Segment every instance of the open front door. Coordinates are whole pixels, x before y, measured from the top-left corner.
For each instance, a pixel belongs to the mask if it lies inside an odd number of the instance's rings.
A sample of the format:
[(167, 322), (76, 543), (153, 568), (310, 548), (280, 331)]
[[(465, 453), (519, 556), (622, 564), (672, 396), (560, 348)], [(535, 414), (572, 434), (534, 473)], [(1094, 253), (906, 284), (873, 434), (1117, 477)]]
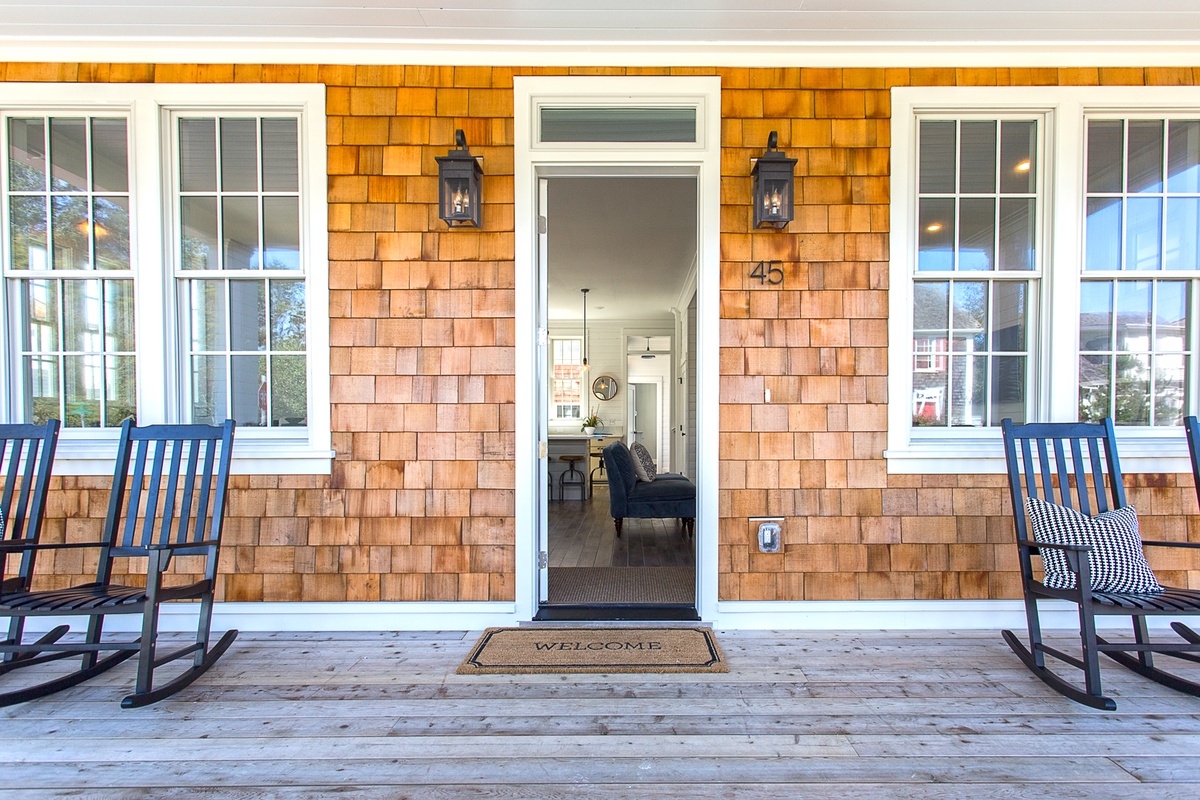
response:
[(550, 381), (549, 377), (548, 280), (548, 182), (544, 177), (537, 180), (537, 212), (538, 228), (536, 262), (536, 296), (537, 343), (535, 361), (536, 387), (534, 393), (537, 410), (538, 467), (535, 493), (537, 497), (537, 564), (538, 604), (547, 602), (549, 574), (548, 564), (549, 542), (548, 502), (550, 497), (548, 450), (548, 426)]

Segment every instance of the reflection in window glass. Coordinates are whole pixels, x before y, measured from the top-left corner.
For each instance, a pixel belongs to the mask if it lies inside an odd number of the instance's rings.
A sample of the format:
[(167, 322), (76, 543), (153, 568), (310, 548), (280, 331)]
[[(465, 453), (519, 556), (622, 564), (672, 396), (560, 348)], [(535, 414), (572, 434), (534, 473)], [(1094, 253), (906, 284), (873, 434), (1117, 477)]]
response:
[[(54, 417), (68, 427), (113, 427), (136, 414), (133, 266), (130, 259), (128, 121), (122, 117), (49, 117), (10, 118), (5, 121), (9, 175), (4, 194), (9, 213), (7, 247), (0, 247), (11, 289), (7, 294), (13, 330), (19, 333), (14, 349), (18, 417), (38, 425)], [(21, 277), (31, 273), (54, 274), (50, 277)]]
[(218, 422), (230, 416), (241, 426), (259, 427), (306, 426), (308, 392), (305, 281), (297, 275), (302, 272), (300, 227), (298, 121), (295, 117), (179, 118), (178, 197), (181, 235), (178, 243), (181, 317), (189, 336), (190, 411), (193, 421)]

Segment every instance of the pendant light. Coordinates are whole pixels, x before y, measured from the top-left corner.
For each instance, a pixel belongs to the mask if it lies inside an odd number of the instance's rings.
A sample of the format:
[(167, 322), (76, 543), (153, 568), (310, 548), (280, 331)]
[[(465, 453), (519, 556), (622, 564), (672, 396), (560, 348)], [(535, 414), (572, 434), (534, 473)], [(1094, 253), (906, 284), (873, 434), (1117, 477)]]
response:
[(641, 357), (643, 359), (653, 359), (656, 357), (654, 354), (650, 353), (651, 337), (647, 335), (646, 353), (642, 354)]
[(582, 372), (587, 373), (590, 368), (587, 355), (588, 351), (587, 346), (587, 326), (586, 307), (587, 293), (591, 290), (582, 287), (581, 292), (583, 295), (583, 333), (582, 356)]

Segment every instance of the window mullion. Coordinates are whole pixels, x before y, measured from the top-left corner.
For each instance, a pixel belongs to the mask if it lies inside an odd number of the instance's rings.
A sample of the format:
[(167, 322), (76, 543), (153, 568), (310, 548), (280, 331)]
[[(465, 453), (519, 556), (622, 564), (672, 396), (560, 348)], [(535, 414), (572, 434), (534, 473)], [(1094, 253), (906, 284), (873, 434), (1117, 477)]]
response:
[(137, 403), (140, 423), (176, 422), (175, 362), (172, 357), (176, 334), (169, 311), (173, 306), (169, 289), (169, 278), (174, 259), (167, 244), (168, 221), (163, 211), (173, 207), (165, 189), (167, 149), (160, 145), (166, 135), (159, 105), (148, 99), (134, 101), (131, 117), (130, 150), (131, 191), (130, 195), (131, 257), (135, 280), (135, 315)]
[[(1080, 282), (1083, 259), (1085, 192), (1085, 123), (1080, 103), (1064, 101), (1047, 117), (1046, 156), (1041, 180), (1047, 194), (1042, 237), (1044, 258), (1042, 295), (1045, 309), (1042, 319), (1043, 347), (1039, 348), (1043, 362), (1041, 372), (1045, 379), (1042, 400), (1046, 413), (1040, 417), (1053, 421), (1074, 421), (1078, 414), (1078, 401)], [(1063, 221), (1059, 229), (1054, 229), (1054, 220)]]

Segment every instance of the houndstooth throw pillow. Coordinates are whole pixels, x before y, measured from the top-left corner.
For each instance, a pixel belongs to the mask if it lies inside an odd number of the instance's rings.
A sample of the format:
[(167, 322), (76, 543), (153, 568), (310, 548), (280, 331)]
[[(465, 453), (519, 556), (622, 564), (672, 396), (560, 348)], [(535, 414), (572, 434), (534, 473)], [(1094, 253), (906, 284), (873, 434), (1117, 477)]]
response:
[[(1024, 504), (1031, 524), (1031, 537), (1034, 541), (1055, 544), (1090, 545), (1089, 561), (1092, 590), (1117, 593), (1154, 593), (1164, 591), (1151, 570), (1143, 553), (1135, 508), (1127, 506), (1090, 517), (1075, 510), (1034, 498), (1027, 498)], [(1044, 585), (1050, 588), (1071, 589), (1076, 587), (1076, 576), (1068, 567), (1067, 556), (1061, 551), (1046, 548), (1041, 551), (1045, 573)]]
[(656, 466), (647, 448), (640, 442), (635, 442), (630, 449), (633, 456), (635, 471), (639, 479), (647, 482), (652, 481), (656, 478), (657, 472)]

